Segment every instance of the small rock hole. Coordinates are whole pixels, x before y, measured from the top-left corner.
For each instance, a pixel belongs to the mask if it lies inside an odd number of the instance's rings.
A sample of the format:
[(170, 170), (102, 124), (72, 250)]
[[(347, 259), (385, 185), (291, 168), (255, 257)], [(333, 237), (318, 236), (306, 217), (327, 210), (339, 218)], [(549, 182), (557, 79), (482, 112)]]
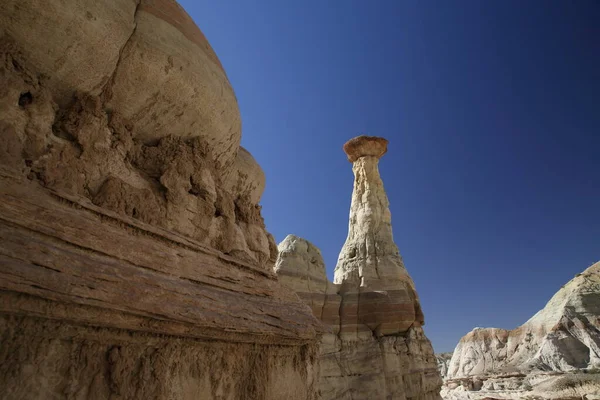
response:
[(352, 247), (349, 252), (349, 258), (355, 258), (356, 256), (356, 248), (354, 247)]
[(32, 103), (33, 99), (33, 98), (32, 94), (28, 91), (28, 92), (23, 93), (20, 95), (18, 103), (20, 107), (24, 108)]

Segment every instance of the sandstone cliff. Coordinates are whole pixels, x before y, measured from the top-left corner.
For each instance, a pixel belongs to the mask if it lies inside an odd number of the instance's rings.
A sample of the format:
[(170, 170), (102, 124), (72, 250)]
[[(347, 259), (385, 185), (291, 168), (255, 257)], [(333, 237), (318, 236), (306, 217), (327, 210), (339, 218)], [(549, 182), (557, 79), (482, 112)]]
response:
[(348, 237), (340, 254), (333, 283), (327, 280), (323, 259), (318, 249), (306, 240), (290, 235), (279, 245), (279, 256), (275, 269), (282, 283), (294, 290), (311, 308), (314, 314), (330, 328), (330, 333), (324, 334), (320, 354), (320, 374), (319, 389), (324, 400), (343, 399), (438, 399), (441, 382), (431, 344), (424, 334), (422, 327), (424, 319), (414, 285), (404, 266), (397, 247), (393, 241), (389, 205), (378, 170), (378, 159), (387, 151), (386, 139), (362, 136), (349, 141), (344, 148), (353, 166), (355, 177), (350, 214)]
[[(542, 392), (546, 397), (600, 393), (600, 376), (596, 373), (600, 367), (600, 262), (591, 266), (563, 286), (540, 311), (524, 324), (513, 330), (490, 328), (476, 328), (461, 339), (453, 354), (448, 370), (446, 387), (452, 389), (464, 383), (472, 390), (514, 390)], [(551, 379), (560, 380), (554, 386)]]
[(281, 286), (272, 270), (277, 251), (273, 238), (266, 232), (258, 203), (265, 184), (264, 174), (250, 154), (240, 147), (241, 125), (236, 99), (220, 62), (199, 29), (174, 0), (50, 0), (42, 3), (31, 0), (5, 0), (0, 3), (0, 298), (0, 398), (5, 399), (283, 399), (315, 399), (315, 356), (323, 327), (296, 295)]

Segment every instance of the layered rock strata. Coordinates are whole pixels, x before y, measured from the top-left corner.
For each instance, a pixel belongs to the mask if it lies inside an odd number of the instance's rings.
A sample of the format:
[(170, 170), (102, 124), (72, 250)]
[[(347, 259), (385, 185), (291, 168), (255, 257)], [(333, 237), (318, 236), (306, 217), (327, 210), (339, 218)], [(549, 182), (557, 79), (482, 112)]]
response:
[(313, 399), (316, 395), (316, 353), (323, 327), (296, 295), (280, 285), (272, 270), (277, 251), (273, 238), (266, 232), (258, 203), (265, 184), (264, 174), (250, 154), (240, 147), (240, 118), (235, 96), (224, 71), (210, 45), (185, 11), (172, 0), (50, 0), (46, 2), (8, 0), (0, 2), (0, 298), (0, 399), (142, 399)]
[[(561, 288), (540, 311), (524, 324), (513, 330), (490, 328), (475, 328), (461, 339), (454, 352), (448, 368), (446, 388), (451, 391), (460, 386), (473, 390), (490, 391), (514, 390), (540, 392), (546, 397), (589, 394), (593, 391), (600, 395), (600, 375), (596, 375), (600, 368), (600, 261), (579, 274)], [(566, 386), (565, 382), (557, 382), (556, 387), (551, 386), (550, 377), (556, 380), (569, 381), (576, 379), (571, 392), (562, 392), (560, 386)], [(539, 387), (543, 382), (548, 388)], [(584, 392), (577, 392), (580, 387)]]
[(414, 285), (404, 266), (397, 247), (393, 241), (389, 205), (378, 170), (378, 160), (387, 150), (387, 140), (380, 138), (362, 136), (349, 141), (344, 147), (353, 167), (355, 177), (350, 216), (348, 237), (340, 254), (333, 282), (328, 281), (322, 257), (318, 249), (306, 240), (290, 235), (279, 246), (279, 255), (275, 269), (282, 282), (296, 292), (331, 330), (323, 338), (320, 354), (320, 374), (319, 389), (323, 399), (438, 399), (441, 382), (431, 344), (424, 334), (422, 327), (424, 319)]

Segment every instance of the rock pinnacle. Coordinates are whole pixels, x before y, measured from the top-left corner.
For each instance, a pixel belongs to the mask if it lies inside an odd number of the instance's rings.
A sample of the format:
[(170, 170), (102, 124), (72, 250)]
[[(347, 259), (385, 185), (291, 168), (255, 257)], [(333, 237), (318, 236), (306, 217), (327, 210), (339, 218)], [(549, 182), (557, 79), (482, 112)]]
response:
[(414, 323), (423, 324), (423, 317), (413, 282), (405, 268), (397, 246), (393, 239), (389, 202), (378, 169), (379, 158), (387, 151), (387, 139), (368, 136), (359, 136), (348, 141), (344, 146), (344, 150), (353, 164), (353, 170), (355, 177), (350, 211), (348, 236), (339, 256), (335, 270), (334, 283), (341, 285), (345, 300), (342, 325), (359, 333), (365, 325), (378, 334), (390, 334), (404, 332)]

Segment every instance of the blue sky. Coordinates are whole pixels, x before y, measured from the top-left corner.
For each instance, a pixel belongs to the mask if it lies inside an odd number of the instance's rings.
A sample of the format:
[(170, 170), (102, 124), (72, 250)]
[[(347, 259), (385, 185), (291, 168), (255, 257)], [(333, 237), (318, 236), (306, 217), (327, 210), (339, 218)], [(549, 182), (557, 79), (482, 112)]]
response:
[(514, 328), (536, 313), (561, 286), (600, 257), (600, 22), (600, 3), (593, 1), (360, 1), (344, 0), (316, 1), (233, 1), (201, 2), (181, 0), (183, 6), (202, 29), (224, 65), (239, 102), (243, 126), (242, 144), (255, 156), (267, 175), (267, 186), (262, 200), (264, 221), (279, 243), (289, 232), (307, 238), (322, 250), (330, 278), (346, 235), (353, 179), (351, 168), (341, 148), (345, 141), (362, 133), (389, 138), (389, 149), (379, 166), (391, 204), (395, 240), (419, 291), (426, 318), (426, 332), (438, 352), (451, 351), (462, 336), (476, 326)]

